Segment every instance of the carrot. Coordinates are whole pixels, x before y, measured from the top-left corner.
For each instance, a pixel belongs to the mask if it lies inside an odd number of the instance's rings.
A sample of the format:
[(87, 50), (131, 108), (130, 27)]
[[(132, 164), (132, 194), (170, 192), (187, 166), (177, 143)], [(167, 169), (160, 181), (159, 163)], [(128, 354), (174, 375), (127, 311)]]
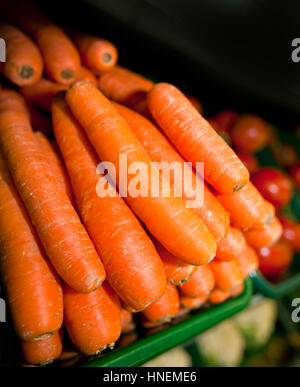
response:
[(89, 81), (90, 82), (96, 86), (98, 86), (98, 81), (94, 74), (89, 70), (86, 67), (82, 66), (81, 65), (78, 75), (77, 80)]
[(273, 204), (266, 200), (264, 200), (263, 209), (263, 216), (251, 226), (251, 229), (261, 230), (268, 226), (272, 221), (275, 215), (275, 208)]
[(1, 252), (0, 261), (0, 271), (5, 288), (15, 330), (21, 340), (36, 340), (47, 337), (58, 330), (62, 324), (63, 314), (63, 307), (62, 292), (59, 280), (46, 257), (15, 188), (1, 153), (0, 156), (0, 248)]
[(20, 30), (10, 23), (4, 22), (0, 22), (0, 35), (6, 44), (6, 62), (2, 63), (0, 67), (2, 73), (12, 82), (20, 86), (32, 84), (38, 81), (42, 75), (43, 67), (43, 63), (42, 58), (38, 49), (34, 43)]
[(105, 96), (113, 101), (121, 103), (129, 107), (147, 117), (151, 117), (147, 105), (147, 92), (154, 86), (153, 82), (131, 71), (120, 66), (115, 66), (112, 70), (99, 77), (99, 87)]
[(282, 232), (282, 226), (277, 217), (274, 217), (270, 224), (262, 230), (258, 230), (252, 229), (245, 232), (245, 236), (248, 243), (253, 247), (257, 249), (270, 246), (277, 242), (281, 236)]
[(39, 81), (34, 84), (29, 86), (21, 87), (20, 90), (21, 94), (28, 100), (46, 111), (50, 111), (51, 107), (52, 99), (57, 92), (66, 90), (67, 86), (54, 82), (45, 78), (41, 78)]
[(122, 334), (126, 334), (135, 330), (135, 322), (134, 324), (132, 313), (131, 313), (126, 310), (122, 308), (121, 311), (121, 320), (122, 330)]
[(230, 296), (232, 297), (236, 297), (243, 293), (243, 292), (245, 288), (244, 283), (243, 283), (237, 287), (230, 292)]
[(230, 214), (233, 220), (238, 226), (244, 230), (254, 227), (262, 228), (268, 225), (272, 221), (273, 215), (273, 209), (266, 203), (261, 195), (250, 181), (248, 184), (238, 191), (229, 195), (217, 195), (218, 198), (225, 208)]
[(108, 280), (115, 291), (128, 307), (135, 311), (143, 309), (154, 300), (158, 298), (164, 293), (166, 285), (166, 279), (162, 263), (149, 237), (135, 216), (123, 200), (115, 191), (113, 196), (99, 197), (96, 189), (98, 182), (106, 178), (96, 175), (96, 168), (99, 161), (81, 128), (70, 112), (61, 94), (54, 99), (52, 108), (53, 124), (56, 139), (61, 151), (69, 174), (76, 198), (79, 212), (86, 227), (104, 264)]
[(180, 304), (183, 308), (192, 309), (197, 309), (204, 305), (208, 299), (208, 296), (204, 296), (196, 298), (195, 297), (181, 296), (180, 297)]
[(56, 359), (58, 359), (62, 351), (62, 336), (61, 332), (57, 332), (47, 338), (42, 340), (31, 342), (21, 342), (21, 347), (24, 359), (29, 363), (33, 364), (44, 365), (48, 364), (52, 362)]
[(47, 254), (56, 270), (61, 277), (78, 291), (87, 292), (94, 290), (103, 282), (105, 275), (103, 266), (88, 235), (62, 186), (57, 182), (49, 164), (37, 142), (26, 115), (20, 111), (7, 110), (0, 114), (0, 143), (14, 181)]
[(30, 3), (24, 0), (12, 0), (0, 6), (0, 12), (18, 25), (33, 38), (39, 47), (44, 60), (45, 70), (49, 77), (55, 81), (67, 85), (71, 84), (77, 77), (80, 65), (80, 58), (78, 53), (73, 44), (65, 34), (62, 29), (57, 26), (43, 13)]
[(156, 249), (164, 265), (164, 269), (169, 283), (175, 286), (177, 286), (187, 281), (191, 276), (197, 269), (197, 266), (190, 265), (185, 263), (177, 258), (173, 255), (161, 245), (158, 241), (153, 238), (153, 242)]
[(82, 60), (83, 64), (88, 68), (97, 72), (102, 73), (108, 71), (114, 67), (117, 61), (118, 57), (118, 52), (116, 47), (110, 42), (104, 39), (94, 36), (82, 33), (78, 31), (73, 30), (69, 30), (68, 32), (77, 48)]
[(259, 260), (257, 255), (254, 249), (249, 246), (246, 246), (244, 250), (240, 255), (238, 259), (239, 264), (243, 277), (245, 278), (247, 277), (257, 270), (259, 265)]
[(2, 88), (0, 91), (0, 112), (4, 110), (20, 110), (27, 115), (30, 120), (32, 126), (34, 130), (37, 130), (47, 134), (51, 133), (52, 129), (51, 128), (51, 124), (48, 118), (27, 101), (19, 93), (12, 89), (6, 88)]
[(86, 294), (79, 293), (64, 283), (64, 319), (67, 330), (73, 344), (83, 353), (87, 355), (92, 355), (97, 354), (108, 347), (112, 348), (115, 342), (119, 337), (121, 333), (121, 314), (119, 301), (107, 282), (104, 282), (103, 285), (93, 292)]
[(246, 245), (246, 241), (244, 236), (242, 232), (236, 227), (230, 226), (229, 230), (225, 238), (219, 242), (217, 249), (216, 258), (220, 260), (227, 261), (234, 260), (232, 259), (237, 259), (245, 247)]
[(151, 304), (145, 309), (141, 312), (142, 320), (142, 324), (147, 327), (163, 324), (169, 322), (174, 317), (175, 317), (179, 310), (179, 296), (176, 287), (170, 284), (168, 284), (165, 292), (163, 296), (159, 299), (155, 301)]
[(161, 83), (155, 85), (148, 95), (148, 106), (152, 116), (181, 154), (189, 161), (194, 163), (199, 162), (204, 162), (205, 174), (205, 179), (218, 191), (222, 193), (227, 194), (237, 191), (245, 185), (249, 180), (249, 173), (230, 147), (226, 143), (214, 130), (210, 125), (197, 111), (188, 100), (175, 86), (165, 83)]
[[(231, 296), (231, 292), (227, 291), (219, 290), (221, 289), (215, 288), (210, 294), (208, 299), (211, 304), (216, 305), (214, 304), (219, 304), (225, 302)], [(239, 288), (240, 284), (237, 288), (238, 290)]]
[[(111, 86), (113, 86), (113, 84), (114, 76), (121, 75), (123, 79), (127, 78), (128, 82), (128, 87), (130, 84), (130, 80), (132, 85), (134, 84), (139, 85), (142, 90), (147, 91), (147, 92), (151, 90), (154, 85), (154, 82), (144, 77), (143, 76), (128, 69), (119, 65), (116, 65), (111, 71), (106, 73), (100, 77), (101, 80), (100, 84), (102, 83), (102, 79), (103, 77), (108, 75), (109, 73), (111, 76), (111, 82), (112, 82)], [(117, 79), (115, 81), (117, 84)]]
[[(121, 105), (114, 103), (115, 107), (119, 113), (127, 122), (145, 149), (152, 161), (157, 162), (180, 163), (183, 169), (184, 164), (184, 160), (177, 152), (155, 125), (145, 118), (137, 113)], [(183, 197), (187, 202), (196, 198), (186, 196), (184, 192), (193, 193), (194, 191), (193, 183), (197, 180), (197, 184), (199, 188), (199, 197), (203, 193), (203, 204), (193, 209), (196, 214), (201, 218), (215, 238), (217, 242), (224, 238), (227, 233), (229, 226), (229, 214), (225, 211), (220, 203), (209, 189), (195, 173), (193, 173), (193, 181), (189, 182), (186, 178), (184, 182)], [(172, 185), (174, 185), (174, 175), (170, 174)]]
[(204, 265), (197, 268), (197, 270), (191, 277), (188, 281), (183, 284), (179, 286), (180, 293), (185, 296), (197, 298), (201, 297), (206, 296), (212, 291), (215, 285), (215, 281), (214, 276), (211, 270), (209, 265)]
[(50, 142), (44, 134), (40, 132), (35, 132), (35, 136), (43, 153), (47, 158), (48, 162), (51, 167), (52, 171), (54, 174), (57, 181), (61, 184), (68, 196), (71, 202), (74, 203), (74, 199), (72, 190), (67, 173), (63, 164), (63, 160), (62, 160), (56, 145), (54, 142)]
[[(74, 115), (82, 125), (101, 160), (109, 161), (115, 166), (117, 178), (122, 186), (126, 188), (127, 194), (126, 200), (137, 215), (143, 222), (149, 230), (172, 254), (188, 263), (197, 265), (205, 263), (214, 257), (216, 249), (216, 243), (212, 235), (204, 224), (191, 209), (187, 208), (181, 198), (175, 197), (174, 192), (170, 188), (170, 195), (166, 194), (156, 196), (151, 194), (149, 178), (159, 183), (158, 187), (162, 186), (163, 180), (157, 169), (151, 165), (151, 160), (138, 140), (128, 125), (108, 100), (93, 85), (83, 82), (77, 82), (67, 91), (66, 100)], [(148, 176), (147, 190), (141, 195), (134, 195), (128, 171), (120, 174), (119, 163), (119, 156), (126, 157), (129, 166), (136, 161), (143, 167)]]
[(25, 100), (19, 93), (12, 89), (8, 88), (1, 88), (0, 91), (0, 112), (7, 110), (19, 110), (23, 112), (29, 116), (27, 117), (30, 117), (29, 112), (28, 112)]
[(220, 261), (215, 259), (208, 265), (213, 273), (215, 279), (216, 287), (217, 288), (223, 291), (230, 291), (240, 285), (243, 281), (243, 277), (239, 263), (237, 260), (225, 261)]

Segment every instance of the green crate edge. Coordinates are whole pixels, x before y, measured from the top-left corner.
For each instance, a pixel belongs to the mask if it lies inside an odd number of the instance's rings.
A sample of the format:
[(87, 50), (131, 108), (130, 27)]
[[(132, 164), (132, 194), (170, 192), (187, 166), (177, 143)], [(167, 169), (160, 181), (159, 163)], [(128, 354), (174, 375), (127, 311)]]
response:
[(266, 296), (274, 299), (278, 299), (286, 295), (295, 289), (300, 287), (300, 273), (293, 275), (292, 277), (277, 284), (273, 284), (266, 279), (258, 272), (252, 275), (252, 279), (255, 287), (258, 292)]
[[(290, 292), (297, 288), (300, 288), (300, 273), (294, 274), (289, 278), (277, 284), (273, 284), (265, 278), (258, 272), (257, 272), (252, 275), (252, 279), (255, 287), (257, 291), (266, 296), (275, 299), (281, 298)], [(264, 166), (271, 166), (275, 167), (280, 168), (274, 159), (269, 148), (265, 148), (257, 154), (260, 164)], [(293, 195), (290, 206), (294, 214), (299, 221), (300, 219), (300, 201), (298, 195), (294, 189)]]
[(247, 307), (251, 300), (253, 292), (253, 286), (252, 281), (249, 277), (245, 282), (245, 288), (243, 293), (239, 296), (224, 303), (198, 313), (183, 321), (177, 323), (162, 331), (157, 332), (149, 336), (144, 337), (133, 343), (123, 348), (118, 349), (105, 355), (101, 358), (89, 361), (81, 366), (84, 367), (131, 367), (141, 365), (164, 352), (191, 339), (195, 336), (199, 334), (241, 311)]

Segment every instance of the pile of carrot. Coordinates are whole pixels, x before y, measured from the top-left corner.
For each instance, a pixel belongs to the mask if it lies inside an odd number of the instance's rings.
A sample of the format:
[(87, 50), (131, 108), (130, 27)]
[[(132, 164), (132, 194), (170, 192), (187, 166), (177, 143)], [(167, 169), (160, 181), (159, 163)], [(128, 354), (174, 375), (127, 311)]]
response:
[[(27, 1), (12, 0), (0, 5), (0, 13), (7, 21), (0, 23), (0, 35), (5, 38), (7, 47), (7, 63), (1, 64), (0, 73), (11, 83), (0, 88), (0, 249), (0, 270), (16, 332), (20, 339), (25, 362), (43, 364), (66, 357), (62, 353), (67, 336), (81, 354), (91, 356), (113, 347), (120, 336), (134, 330), (137, 322), (146, 328), (168, 323), (177, 316), (208, 305), (219, 304), (242, 293), (245, 279), (258, 268), (258, 257), (253, 247), (269, 246), (279, 238), (281, 231), (272, 205), (265, 200), (249, 180), (249, 172), (233, 150), (200, 113), (202, 109), (196, 98), (184, 95), (179, 89), (168, 83), (157, 84), (117, 64), (118, 53), (116, 47), (107, 40), (72, 30), (65, 31)], [(151, 195), (149, 188), (145, 195), (134, 195), (129, 188), (133, 174), (120, 168), (119, 158), (125, 155), (128, 165), (140, 162), (162, 187), (168, 177), (155, 163), (176, 163), (183, 168), (188, 160), (193, 182), (187, 183), (171, 175), (169, 195)], [(97, 168), (100, 162), (111, 163), (116, 167), (116, 176), (109, 176)], [(191, 209), (188, 204), (199, 195), (204, 200)], [(104, 185), (109, 195), (101, 196), (96, 189)], [(175, 194), (179, 185), (183, 188), (182, 198)], [(128, 194), (122, 195), (124, 188)]]

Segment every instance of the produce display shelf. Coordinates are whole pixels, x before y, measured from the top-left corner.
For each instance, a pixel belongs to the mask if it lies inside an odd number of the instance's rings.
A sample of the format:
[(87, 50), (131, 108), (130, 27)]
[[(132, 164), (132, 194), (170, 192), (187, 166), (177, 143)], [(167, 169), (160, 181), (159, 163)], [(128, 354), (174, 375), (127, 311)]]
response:
[(164, 352), (169, 350), (176, 346), (186, 342), (199, 334), (241, 311), (247, 307), (251, 300), (253, 292), (252, 280), (249, 277), (245, 282), (245, 288), (243, 293), (238, 297), (231, 299), (224, 303), (195, 313), (189, 317), (182, 321), (174, 323), (164, 329), (147, 336), (142, 337), (135, 342), (119, 349), (118, 348), (96, 359), (88, 361), (81, 366), (86, 367), (103, 367), (107, 366), (112, 367), (133, 366), (137, 366), (141, 365)]
[[(277, 299), (282, 297), (286, 295), (290, 292), (300, 287), (300, 258), (299, 254), (295, 255), (293, 264), (289, 271), (288, 276), (283, 280), (278, 283), (272, 283), (264, 277), (261, 273), (257, 272), (252, 275), (252, 279), (254, 283), (256, 290), (266, 296)], [(265, 166), (270, 166), (280, 168), (274, 159), (271, 152), (269, 148), (265, 148), (257, 154), (260, 165)], [(294, 190), (293, 196), (291, 202), (288, 207), (288, 211), (293, 214), (296, 219), (300, 221), (300, 202), (298, 194)]]

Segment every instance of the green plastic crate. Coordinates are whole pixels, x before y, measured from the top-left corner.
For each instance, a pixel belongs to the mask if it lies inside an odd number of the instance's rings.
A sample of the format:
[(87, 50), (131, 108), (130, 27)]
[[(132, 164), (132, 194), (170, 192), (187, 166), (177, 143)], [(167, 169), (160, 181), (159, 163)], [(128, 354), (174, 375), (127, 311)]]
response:
[(252, 297), (253, 291), (252, 281), (249, 277), (245, 282), (245, 288), (243, 293), (238, 297), (231, 299), (224, 303), (199, 312), (194, 314), (182, 321), (176, 322), (172, 325), (162, 330), (147, 336), (141, 338), (135, 342), (119, 349), (116, 349), (84, 364), (83, 367), (106, 367), (139, 366), (164, 352), (173, 348), (191, 339), (197, 335), (239, 312), (248, 306)]

